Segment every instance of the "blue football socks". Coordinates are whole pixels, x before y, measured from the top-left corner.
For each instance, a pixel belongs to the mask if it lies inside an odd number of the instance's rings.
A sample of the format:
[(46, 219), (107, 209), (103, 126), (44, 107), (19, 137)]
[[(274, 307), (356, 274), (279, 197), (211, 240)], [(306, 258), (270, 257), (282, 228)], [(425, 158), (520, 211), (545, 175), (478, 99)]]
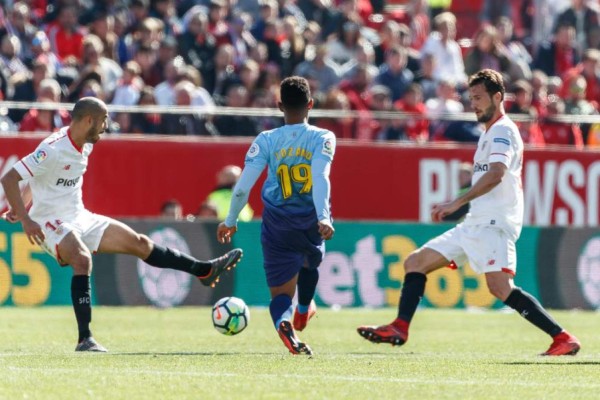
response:
[(292, 305), (292, 298), (285, 294), (280, 294), (272, 299), (269, 307), (270, 313), (276, 329), (278, 329), (281, 322), (285, 320), (290, 321), (292, 314), (293, 310)]

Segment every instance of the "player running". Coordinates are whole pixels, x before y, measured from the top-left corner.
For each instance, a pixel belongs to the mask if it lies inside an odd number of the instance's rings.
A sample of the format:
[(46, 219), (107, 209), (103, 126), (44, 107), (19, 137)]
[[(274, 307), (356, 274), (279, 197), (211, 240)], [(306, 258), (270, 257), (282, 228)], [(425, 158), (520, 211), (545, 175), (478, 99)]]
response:
[[(325, 248), (324, 240), (332, 239), (334, 232), (330, 210), (330, 190), (329, 173), (335, 150), (336, 138), (332, 132), (308, 124), (308, 112), (314, 106), (307, 80), (300, 77), (289, 77), (282, 81), (280, 89), (281, 99), (278, 107), (284, 112), (285, 126), (259, 134), (250, 147), (245, 158), (245, 166), (240, 179), (235, 187), (228, 216), (217, 228), (217, 238), (222, 243), (229, 243), (237, 230), (237, 216), (248, 200), (249, 193), (264, 169), (268, 166), (268, 175), (262, 190), (262, 197), (264, 205), (261, 239), (266, 277), (271, 295), (270, 311), (272, 319), (282, 341), (292, 354), (312, 354), (310, 347), (298, 338), (295, 331), (302, 331), (317, 311), (313, 299), (319, 276), (317, 269), (323, 259)], [(292, 299), (298, 287), (298, 303), (292, 321)]]
[(402, 345), (408, 340), (409, 326), (420, 300), (424, 293), (427, 274), (446, 266), (453, 268), (468, 261), (475, 272), (485, 275), (490, 293), (518, 312), (523, 317), (553, 338), (553, 342), (543, 356), (575, 355), (581, 347), (577, 338), (567, 332), (553, 319), (533, 296), (514, 285), (513, 278), (516, 272), (516, 253), (515, 242), (520, 236), (523, 220), (523, 195), (521, 179), (523, 160), (523, 143), (516, 125), (505, 115), (503, 103), (505, 89), (501, 75), (496, 71), (485, 69), (473, 75), (469, 81), (469, 96), (478, 121), (485, 124), (486, 132), (480, 137), (474, 159), (474, 168), (471, 188), (453, 201), (434, 206), (431, 219), (438, 221), (471, 201), (470, 211), (462, 224), (431, 240), (415, 251), (404, 262), (405, 274), (397, 317), (391, 324), (376, 327), (362, 326), (358, 328), (358, 333), (370, 342)]
[[(10, 222), (20, 221), (30, 242), (39, 245), (56, 259), (61, 266), (70, 265), (73, 269), (71, 295), (79, 332), (79, 336), (76, 351), (86, 351), (103, 352), (108, 351), (94, 339), (90, 330), (91, 314), (91, 298), (90, 277), (92, 270), (92, 253), (118, 253), (136, 255), (150, 265), (161, 268), (169, 268), (187, 272), (195, 276), (206, 286), (214, 286), (224, 270), (233, 268), (242, 257), (242, 249), (235, 249), (216, 259), (201, 261), (175, 250), (155, 244), (145, 235), (136, 233), (128, 226), (118, 221), (86, 210), (82, 201), (83, 175), (87, 169), (88, 159), (94, 144), (98, 142), (106, 128), (108, 113), (106, 105), (96, 98), (84, 97), (76, 103), (72, 112), (72, 123), (42, 141), (35, 151), (19, 161), (0, 179), (11, 209), (2, 216)], [(25, 193), (26, 199), (22, 197), (19, 187), (20, 180), (28, 180), (31, 191)], [(33, 205), (28, 213), (26, 206), (32, 199)]]

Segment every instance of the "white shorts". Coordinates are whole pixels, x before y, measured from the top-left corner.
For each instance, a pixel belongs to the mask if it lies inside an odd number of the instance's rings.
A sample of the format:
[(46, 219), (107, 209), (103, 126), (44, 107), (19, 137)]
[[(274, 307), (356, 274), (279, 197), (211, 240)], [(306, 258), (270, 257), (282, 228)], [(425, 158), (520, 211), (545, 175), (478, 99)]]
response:
[(479, 274), (502, 271), (514, 276), (516, 272), (516, 252), (515, 243), (506, 232), (500, 228), (487, 225), (470, 226), (460, 225), (427, 242), (422, 246), (435, 250), (451, 261), (450, 268), (454, 268), (468, 261), (472, 269)]
[(75, 219), (67, 221), (63, 221), (59, 218), (44, 218), (40, 220), (36, 220), (41, 227), (45, 235), (45, 240), (41, 246), (44, 250), (53, 256), (58, 261), (61, 266), (67, 265), (60, 257), (58, 250), (58, 246), (68, 233), (72, 232), (79, 237), (86, 247), (93, 253), (97, 251), (104, 232), (110, 224), (110, 219), (104, 216), (92, 213), (85, 210), (78, 214)]

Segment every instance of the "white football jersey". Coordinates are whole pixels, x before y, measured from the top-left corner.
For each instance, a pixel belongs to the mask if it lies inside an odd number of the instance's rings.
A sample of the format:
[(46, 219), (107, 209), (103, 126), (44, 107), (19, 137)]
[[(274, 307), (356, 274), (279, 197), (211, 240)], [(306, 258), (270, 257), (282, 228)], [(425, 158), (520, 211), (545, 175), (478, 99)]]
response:
[(92, 151), (93, 144), (85, 144), (81, 149), (73, 142), (70, 136), (69, 127), (65, 127), (42, 141), (33, 153), (29, 154), (16, 163), (13, 168), (18, 172), (23, 179), (29, 182), (31, 188), (33, 204), (29, 214), (32, 219), (39, 223), (49, 218), (60, 219), (64, 221), (73, 220), (84, 208), (82, 200), (82, 192), (83, 176), (87, 168), (89, 155)]
[(500, 227), (516, 240), (520, 234), (523, 222), (524, 205), (522, 184), (523, 144), (518, 128), (507, 116), (502, 116), (480, 137), (474, 158), (473, 167), (472, 186), (489, 170), (489, 164), (499, 162), (507, 166), (507, 170), (500, 184), (487, 193), (471, 201), (469, 213), (463, 222), (468, 225), (491, 225)]

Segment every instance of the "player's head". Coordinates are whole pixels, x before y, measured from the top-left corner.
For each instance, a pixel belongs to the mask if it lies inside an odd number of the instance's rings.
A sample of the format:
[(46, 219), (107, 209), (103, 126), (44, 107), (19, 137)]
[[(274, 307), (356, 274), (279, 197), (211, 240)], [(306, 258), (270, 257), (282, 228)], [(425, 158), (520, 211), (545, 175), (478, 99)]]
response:
[(297, 76), (293, 76), (286, 78), (281, 82), (280, 89), (280, 109), (286, 113), (306, 113), (313, 107), (313, 102), (308, 81), (305, 78)]
[(504, 98), (505, 88), (501, 74), (496, 71), (489, 69), (483, 69), (470, 77), (469, 82), (469, 97), (472, 107), (475, 112), (479, 122), (487, 123), (492, 120), (497, 113), (503, 113), (503, 109), (502, 102)]
[(84, 97), (79, 100), (76, 103), (71, 114), (72, 118), (71, 128), (76, 127), (82, 131), (87, 143), (95, 143), (100, 139), (100, 135), (107, 129), (108, 112), (107, 107), (103, 101), (93, 97)]

